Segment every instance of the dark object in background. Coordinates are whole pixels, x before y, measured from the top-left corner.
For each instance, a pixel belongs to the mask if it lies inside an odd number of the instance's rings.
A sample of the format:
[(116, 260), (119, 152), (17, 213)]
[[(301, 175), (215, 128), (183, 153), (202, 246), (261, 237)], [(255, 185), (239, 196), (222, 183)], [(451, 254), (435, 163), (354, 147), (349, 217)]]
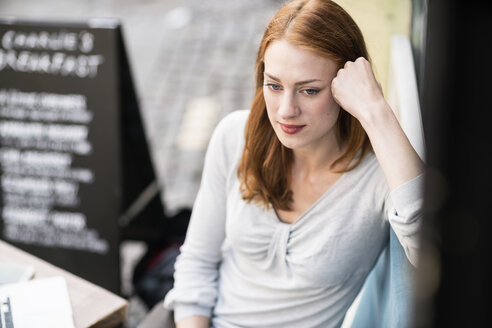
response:
[(492, 51), (492, 36), (491, 3), (484, 1), (433, 0), (428, 2), (427, 37), (426, 46), (422, 110), (427, 150), (427, 171), (425, 191), (425, 211), (422, 234), (422, 245), (418, 271), (415, 327), (479, 327), (490, 326), (490, 297), (492, 293), (491, 239), (490, 234), (492, 227), (492, 165), (491, 152), (492, 146), (490, 112), (492, 108), (491, 86), (492, 70), (490, 55)]
[(0, 238), (32, 254), (115, 293), (120, 294), (120, 251), (121, 231), (119, 221), (120, 216), (155, 178), (132, 78), (130, 63), (127, 57), (121, 23), (114, 19), (88, 19), (80, 21), (36, 20), (6, 17), (0, 19), (0, 161)]
[(169, 290), (173, 287), (174, 281), (174, 265), (176, 258), (179, 254), (179, 247), (183, 244), (191, 213), (190, 209), (183, 209), (175, 215), (165, 219), (166, 226), (160, 241), (148, 243), (147, 251), (135, 267), (132, 279), (132, 282), (136, 293), (149, 309), (153, 308), (155, 304), (162, 300)]

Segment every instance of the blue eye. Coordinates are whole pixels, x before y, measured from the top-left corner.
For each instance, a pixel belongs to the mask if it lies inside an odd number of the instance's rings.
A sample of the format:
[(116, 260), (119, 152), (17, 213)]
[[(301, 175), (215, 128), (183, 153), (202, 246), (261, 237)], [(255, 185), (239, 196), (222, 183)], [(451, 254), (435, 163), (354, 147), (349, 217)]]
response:
[(303, 90), (304, 93), (308, 95), (314, 95), (316, 94), (321, 90), (317, 89), (307, 89)]
[(277, 84), (271, 83), (266, 83), (265, 86), (267, 86), (269, 88), (274, 91), (278, 91), (281, 90), (281, 86)]

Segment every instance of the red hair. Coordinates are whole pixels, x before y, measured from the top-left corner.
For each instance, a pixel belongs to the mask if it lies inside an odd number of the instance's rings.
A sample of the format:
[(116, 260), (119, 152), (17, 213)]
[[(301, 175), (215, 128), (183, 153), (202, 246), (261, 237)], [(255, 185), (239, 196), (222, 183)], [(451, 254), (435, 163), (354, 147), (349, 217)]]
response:
[[(292, 151), (281, 144), (268, 119), (263, 92), (264, 55), (267, 49), (274, 41), (283, 39), (294, 45), (316, 53), (321, 56), (331, 58), (341, 69), (347, 61), (353, 61), (359, 57), (369, 58), (365, 43), (361, 31), (347, 12), (333, 1), (327, 0), (295, 0), (285, 4), (272, 19), (265, 31), (258, 51), (256, 63), (256, 89), (245, 130), (245, 145), (238, 169), (238, 176), (240, 180), (242, 197), (247, 201), (254, 201), (267, 206), (272, 205), (275, 209), (289, 210), (292, 199), (292, 192), (290, 188), (292, 160)], [(370, 148), (368, 137), (358, 120), (342, 109), (337, 122), (338, 137), (346, 143), (347, 147), (344, 153), (332, 163), (332, 168), (338, 163), (353, 158), (360, 149), (360, 155), (355, 163), (340, 172), (348, 171), (359, 165), (364, 155)]]

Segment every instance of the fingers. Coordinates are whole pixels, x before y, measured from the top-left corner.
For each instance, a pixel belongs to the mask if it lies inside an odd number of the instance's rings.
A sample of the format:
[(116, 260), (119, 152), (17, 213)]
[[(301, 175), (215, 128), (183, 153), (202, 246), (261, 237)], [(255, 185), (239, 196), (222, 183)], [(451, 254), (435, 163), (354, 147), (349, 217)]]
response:
[(339, 72), (342, 70), (361, 69), (372, 72), (372, 68), (371, 65), (366, 58), (362, 57), (358, 57), (355, 61), (348, 61), (345, 63), (343, 68), (339, 70)]
[(335, 82), (338, 78), (343, 79), (351, 78), (352, 82), (364, 80), (370, 84), (372, 84), (382, 92), (381, 84), (377, 81), (373, 71), (371, 65), (367, 59), (363, 57), (359, 57), (354, 61), (348, 61), (345, 63), (343, 68), (339, 69), (334, 79)]
[(351, 65), (357, 64), (358, 65), (369, 66), (370, 68), (370, 64), (366, 58), (362, 57), (358, 57), (355, 61), (347, 61), (344, 66), (344, 68), (348, 68)]
[(333, 79), (331, 85), (332, 96), (337, 103), (351, 114), (356, 117), (363, 115), (368, 105), (379, 101), (381, 96), (383, 95), (381, 85), (376, 79), (369, 61), (363, 57), (359, 57), (354, 61), (347, 61), (342, 68), (338, 70), (336, 75)]

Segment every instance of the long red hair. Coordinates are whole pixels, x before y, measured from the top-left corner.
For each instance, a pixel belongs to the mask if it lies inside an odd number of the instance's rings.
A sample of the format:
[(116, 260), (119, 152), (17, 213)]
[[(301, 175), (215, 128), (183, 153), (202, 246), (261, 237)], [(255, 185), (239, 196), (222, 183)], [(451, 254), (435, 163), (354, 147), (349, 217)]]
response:
[[(292, 199), (292, 192), (290, 188), (292, 160), (292, 151), (280, 143), (268, 119), (263, 92), (264, 55), (266, 50), (272, 42), (283, 39), (296, 46), (309, 50), (335, 61), (341, 69), (347, 61), (353, 61), (359, 57), (369, 58), (362, 33), (354, 21), (346, 11), (334, 2), (329, 0), (295, 0), (285, 4), (272, 19), (265, 31), (258, 51), (256, 63), (256, 89), (245, 130), (245, 145), (238, 169), (238, 176), (240, 180), (242, 197), (247, 201), (253, 201), (266, 206), (272, 205), (275, 209), (289, 210)], [(346, 172), (359, 165), (364, 155), (370, 148), (368, 137), (358, 120), (342, 109), (337, 122), (337, 129), (340, 140), (345, 141), (347, 146), (345, 152), (332, 164), (332, 168), (342, 161), (353, 158), (360, 149), (360, 155), (353, 164), (341, 172)]]

